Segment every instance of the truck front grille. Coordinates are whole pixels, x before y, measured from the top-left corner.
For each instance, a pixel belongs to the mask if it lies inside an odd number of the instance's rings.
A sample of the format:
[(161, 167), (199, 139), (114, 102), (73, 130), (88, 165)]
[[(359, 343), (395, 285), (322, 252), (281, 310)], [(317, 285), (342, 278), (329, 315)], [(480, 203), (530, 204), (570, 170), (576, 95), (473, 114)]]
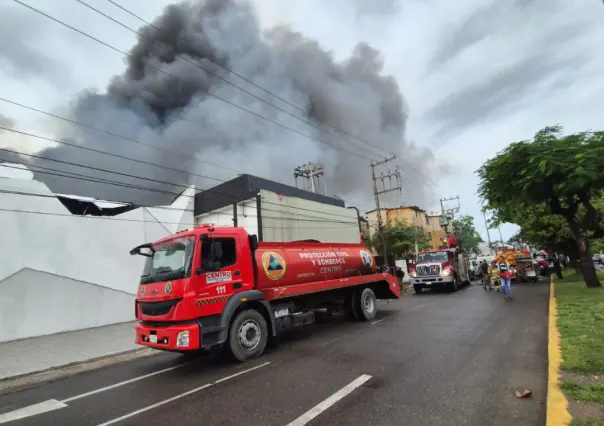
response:
[(142, 314), (148, 316), (160, 316), (167, 315), (170, 311), (172, 307), (177, 305), (182, 299), (181, 298), (167, 301), (157, 302), (138, 302), (141, 309)]
[(441, 271), (441, 266), (439, 265), (421, 265), (416, 267), (416, 269), (418, 276), (427, 276), (440, 275)]

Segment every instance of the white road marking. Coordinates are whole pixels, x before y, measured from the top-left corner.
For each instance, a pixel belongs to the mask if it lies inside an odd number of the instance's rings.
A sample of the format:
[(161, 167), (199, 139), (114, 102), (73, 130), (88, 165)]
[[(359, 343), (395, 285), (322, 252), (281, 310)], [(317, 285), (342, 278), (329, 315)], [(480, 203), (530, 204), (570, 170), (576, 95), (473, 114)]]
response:
[(314, 407), (312, 408), (290, 423), (286, 426), (304, 426), (315, 418), (359, 387), (372, 378), (372, 376), (364, 374), (359, 377)]
[(67, 405), (60, 401), (53, 399), (49, 400), (38, 403), (6, 413), (0, 415), (0, 424), (44, 413), (66, 407)]
[(270, 361), (266, 363), (244, 370), (226, 377), (222, 378), (210, 383), (205, 384), (201, 386), (167, 399), (132, 412), (99, 425), (97, 426), (106, 426), (114, 424), (142, 413), (177, 400), (192, 394), (208, 388), (241, 375), (269, 365)]
[(425, 306), (425, 304), (421, 304), (419, 305), (418, 305), (412, 308), (412, 309), (416, 309), (421, 307), (424, 306)]
[(393, 318), (401, 314), (403, 312), (399, 312), (399, 313), (389, 316), (383, 318), (379, 320), (373, 322), (370, 324), (374, 325), (386, 320)]
[(122, 386), (131, 383), (151, 377), (160, 374), (180, 368), (199, 362), (201, 360), (197, 360), (164, 369), (151, 373), (120, 382), (115, 384), (94, 390), (81, 394), (62, 400), (63, 403), (67, 403), (83, 398), (102, 392)]

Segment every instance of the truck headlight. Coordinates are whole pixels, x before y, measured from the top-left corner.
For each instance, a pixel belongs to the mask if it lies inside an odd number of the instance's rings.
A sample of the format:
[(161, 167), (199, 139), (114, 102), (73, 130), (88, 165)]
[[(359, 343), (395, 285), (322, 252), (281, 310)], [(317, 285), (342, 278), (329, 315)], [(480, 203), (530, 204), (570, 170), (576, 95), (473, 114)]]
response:
[(445, 268), (441, 273), (442, 276), (447, 276), (451, 275), (451, 271), (452, 272), (450, 268)]
[(414, 277), (413, 278), (417, 277), (417, 275), (416, 271), (412, 271), (409, 273), (410, 277)]
[(177, 346), (180, 347), (188, 347), (189, 345), (189, 331), (187, 330), (179, 333), (177, 337)]

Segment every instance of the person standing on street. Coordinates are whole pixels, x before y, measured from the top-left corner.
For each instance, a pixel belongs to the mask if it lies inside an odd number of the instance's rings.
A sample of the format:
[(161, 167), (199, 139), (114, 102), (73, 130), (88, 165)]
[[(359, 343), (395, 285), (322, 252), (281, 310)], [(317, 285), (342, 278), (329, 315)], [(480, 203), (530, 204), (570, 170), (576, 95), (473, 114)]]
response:
[(559, 257), (558, 255), (555, 255), (552, 260), (553, 264), (553, 268), (556, 274), (559, 279), (563, 279), (562, 271), (560, 262)]
[(499, 270), (495, 261), (492, 261), (490, 266), (488, 270), (488, 273), (490, 281), (494, 284), (495, 288), (496, 291), (500, 291), (500, 285)]
[(501, 290), (507, 300), (512, 299), (511, 280), (513, 274), (510, 270), (506, 262), (500, 262), (499, 265), (499, 277), (501, 285)]
[(483, 285), (483, 289), (486, 290), (492, 291), (493, 289), (491, 283), (491, 278), (489, 274), (489, 268), (488, 263), (484, 259), (480, 264), (480, 268), (482, 273)]

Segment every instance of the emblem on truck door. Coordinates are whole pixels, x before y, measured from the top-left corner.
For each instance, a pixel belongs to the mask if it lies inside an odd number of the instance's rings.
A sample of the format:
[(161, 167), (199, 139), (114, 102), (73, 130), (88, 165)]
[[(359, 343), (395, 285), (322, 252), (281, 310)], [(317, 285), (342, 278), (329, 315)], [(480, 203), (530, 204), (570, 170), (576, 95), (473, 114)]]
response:
[(278, 254), (274, 252), (265, 252), (262, 256), (262, 265), (265, 272), (268, 278), (273, 280), (277, 280), (281, 278), (285, 274), (286, 270), (286, 263), (284, 259)]

